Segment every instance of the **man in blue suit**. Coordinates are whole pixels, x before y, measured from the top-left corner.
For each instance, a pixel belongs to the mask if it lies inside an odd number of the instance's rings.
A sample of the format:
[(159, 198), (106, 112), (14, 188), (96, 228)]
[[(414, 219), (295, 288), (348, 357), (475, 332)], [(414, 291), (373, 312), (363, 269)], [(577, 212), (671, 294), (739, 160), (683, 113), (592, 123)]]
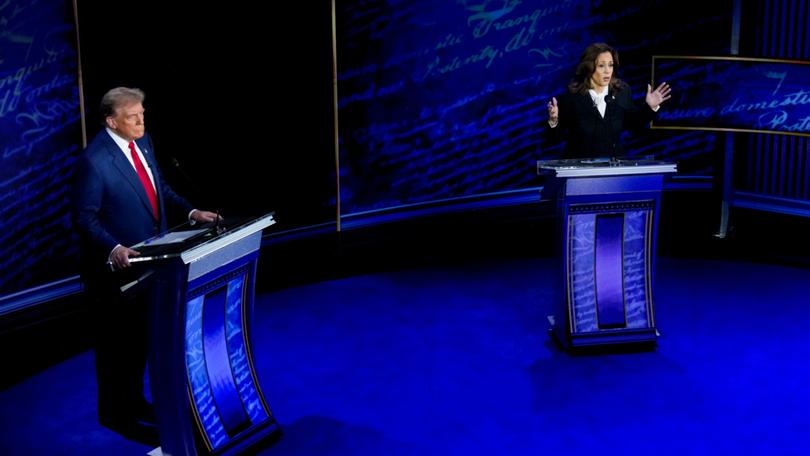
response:
[(101, 110), (104, 128), (90, 143), (79, 160), (74, 189), (73, 216), (80, 240), (82, 276), (91, 305), (96, 332), (96, 372), (98, 387), (98, 413), (101, 424), (127, 435), (156, 437), (153, 410), (143, 396), (144, 385), (143, 381), (147, 356), (147, 300), (143, 293), (121, 293), (120, 286), (133, 280), (129, 258), (140, 255), (131, 246), (168, 229), (167, 215), (177, 214), (199, 222), (212, 222), (218, 216), (211, 212), (193, 209), (190, 203), (175, 193), (161, 177), (150, 137), (145, 131), (143, 102), (144, 94), (141, 90), (119, 87), (108, 91), (102, 99)]

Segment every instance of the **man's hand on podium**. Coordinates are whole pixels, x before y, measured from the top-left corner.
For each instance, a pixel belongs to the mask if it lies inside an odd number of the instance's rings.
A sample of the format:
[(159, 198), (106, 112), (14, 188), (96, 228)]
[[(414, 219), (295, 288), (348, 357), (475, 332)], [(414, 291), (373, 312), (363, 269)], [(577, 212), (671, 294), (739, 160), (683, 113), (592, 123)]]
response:
[(129, 258), (139, 256), (139, 252), (130, 248), (121, 245), (117, 245), (112, 251), (109, 258), (109, 263), (113, 271), (120, 269), (125, 268), (130, 266)]
[(215, 212), (196, 210), (196, 209), (191, 212), (190, 217), (193, 221), (200, 222), (214, 222), (218, 217), (220, 221), (223, 218), (216, 213)]

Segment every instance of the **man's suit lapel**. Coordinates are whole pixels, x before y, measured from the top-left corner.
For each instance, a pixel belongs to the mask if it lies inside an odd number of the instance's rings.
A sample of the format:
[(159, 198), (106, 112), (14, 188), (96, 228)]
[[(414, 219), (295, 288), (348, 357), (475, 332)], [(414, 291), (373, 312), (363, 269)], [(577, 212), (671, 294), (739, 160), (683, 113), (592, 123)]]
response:
[(130, 162), (123, 156), (122, 152), (114, 141), (108, 135), (106, 143), (107, 149), (110, 154), (112, 165), (120, 174), (123, 179), (132, 189), (138, 196), (146, 211), (154, 217), (151, 207), (151, 204), (146, 194), (142, 184), (135, 170)]

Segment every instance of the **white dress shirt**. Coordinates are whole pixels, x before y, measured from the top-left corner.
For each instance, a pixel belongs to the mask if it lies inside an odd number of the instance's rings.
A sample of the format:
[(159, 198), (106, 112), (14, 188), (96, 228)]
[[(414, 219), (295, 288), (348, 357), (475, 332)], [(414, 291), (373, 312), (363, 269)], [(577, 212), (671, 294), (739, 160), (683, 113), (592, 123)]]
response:
[[(117, 134), (109, 128), (106, 128), (107, 132), (118, 146), (128, 161), (137, 172), (133, 159), (132, 159), (129, 147), (129, 142)], [(145, 158), (137, 143), (133, 141), (137, 153), (141, 162), (144, 166), (146, 170), (153, 188), (157, 194), (154, 177), (148, 161)]]
[(589, 89), (588, 91), (591, 97), (601, 116), (604, 118), (606, 110), (606, 103), (605, 98), (608, 93), (608, 86), (604, 86), (602, 93), (597, 93), (594, 89)]

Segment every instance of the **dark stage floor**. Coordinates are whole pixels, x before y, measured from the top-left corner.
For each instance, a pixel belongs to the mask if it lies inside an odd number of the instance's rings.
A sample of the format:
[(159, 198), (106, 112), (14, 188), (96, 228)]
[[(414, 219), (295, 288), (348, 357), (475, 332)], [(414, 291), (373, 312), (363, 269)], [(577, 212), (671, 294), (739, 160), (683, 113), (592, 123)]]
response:
[[(256, 305), (255, 354), (258, 372), (267, 400), (285, 431), (282, 439), (261, 453), (265, 455), (337, 454), (355, 455), (406, 454), (810, 454), (807, 381), (810, 352), (808, 296), (810, 269), (740, 261), (663, 257), (656, 266), (656, 317), (661, 335), (656, 351), (573, 356), (558, 351), (546, 335), (554, 262), (547, 258), (502, 259), (401, 269), (327, 280), (259, 294)], [(0, 454), (137, 455), (152, 450), (102, 428), (95, 420), (95, 384), (92, 351), (83, 351), (0, 392)]]

